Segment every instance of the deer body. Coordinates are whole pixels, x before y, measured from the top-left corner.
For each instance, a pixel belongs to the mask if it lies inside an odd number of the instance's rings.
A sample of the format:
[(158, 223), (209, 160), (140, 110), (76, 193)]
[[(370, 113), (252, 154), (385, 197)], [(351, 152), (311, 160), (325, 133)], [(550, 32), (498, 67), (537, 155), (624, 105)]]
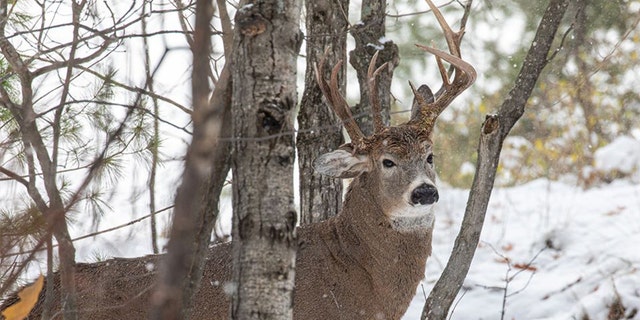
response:
[[(296, 262), (296, 286), (294, 292), (294, 318), (302, 320), (347, 319), (400, 319), (406, 310), (424, 273), (426, 260), (431, 251), (431, 237), (433, 218), (430, 205), (424, 206), (425, 224), (404, 230), (397, 229), (382, 208), (389, 205), (376, 202), (373, 193), (379, 192), (374, 172), (362, 174), (353, 181), (347, 193), (342, 213), (326, 221), (298, 228), (298, 252)], [(79, 307), (79, 318), (84, 319), (144, 319), (148, 317), (147, 302), (151, 295), (157, 267), (162, 256), (148, 256), (134, 259), (116, 259), (90, 264), (79, 264), (76, 273)], [(195, 297), (191, 319), (228, 319), (230, 300), (225, 291), (230, 289), (232, 259), (230, 242), (212, 247), (205, 267), (201, 286)], [(44, 297), (43, 292), (29, 319), (40, 319)], [(54, 296), (59, 297), (59, 287), (56, 282)], [(59, 311), (60, 305), (56, 300), (54, 309)], [(62, 319), (60, 312), (55, 319)]]
[[(463, 31), (454, 33), (431, 1), (427, 1), (445, 33), (450, 53), (429, 47), (418, 46), (436, 56), (443, 81), (442, 87), (434, 96), (428, 87), (412, 88), (415, 96), (410, 119), (407, 123), (392, 127), (383, 126), (379, 102), (372, 101), (374, 132), (371, 136), (364, 136), (353, 119), (348, 105), (339, 92), (337, 83), (341, 62), (332, 69), (329, 84), (324, 78), (324, 58), (316, 68), (316, 77), (327, 102), (341, 119), (351, 141), (338, 149), (320, 156), (313, 165), (318, 173), (337, 178), (354, 178), (345, 197), (342, 212), (326, 221), (299, 228), (293, 304), (294, 318), (299, 320), (354, 319), (400, 319), (406, 310), (424, 273), (426, 258), (430, 256), (435, 204), (438, 200), (431, 135), (436, 118), (456, 96), (473, 83), (476, 76), (474, 68), (460, 58), (459, 44)], [(118, 259), (92, 264), (77, 265), (76, 281), (79, 318), (84, 319), (146, 319), (157, 266), (161, 255), (132, 259)], [(232, 246), (228, 243), (212, 247), (204, 269), (202, 283), (192, 303), (192, 319), (228, 319), (230, 304), (228, 291), (233, 289), (231, 282)], [(368, 70), (370, 96), (376, 97), (376, 74), (384, 69), (384, 64), (376, 69), (376, 52)], [(60, 318), (59, 287), (54, 281), (54, 318)], [(44, 297), (43, 291), (29, 319), (40, 319)], [(449, 62), (454, 71), (452, 80), (443, 65), (442, 60)], [(2, 310), (16, 301), (13, 297), (3, 303)]]

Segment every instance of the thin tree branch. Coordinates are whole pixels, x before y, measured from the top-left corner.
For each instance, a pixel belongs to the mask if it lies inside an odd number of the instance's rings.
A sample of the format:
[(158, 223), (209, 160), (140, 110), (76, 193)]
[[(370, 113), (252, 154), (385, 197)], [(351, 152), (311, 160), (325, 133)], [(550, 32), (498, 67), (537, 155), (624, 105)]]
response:
[(112, 84), (116, 86), (127, 90), (136, 93), (143, 94), (148, 96), (168, 103), (176, 107), (187, 114), (191, 116), (192, 111), (179, 103), (171, 99), (161, 95), (159, 95), (154, 92), (147, 90), (144, 88), (130, 86), (125, 84), (106, 77), (98, 72), (86, 67), (82, 66), (77, 66), (75, 67), (93, 75), (103, 80), (108, 81)]
[[(99, 48), (90, 54), (81, 58), (71, 58), (71, 56), (68, 60), (60, 61), (56, 61), (44, 67), (37, 69), (32, 73), (34, 78), (48, 73), (57, 69), (73, 67), (74, 64), (79, 65), (94, 60), (105, 52), (113, 42), (113, 40), (105, 40)], [(72, 48), (74, 47), (72, 43)]]
[(216, 0), (218, 10), (220, 18), (220, 22), (222, 27), (222, 37), (224, 49), (224, 53), (225, 57), (230, 58), (233, 44), (233, 26), (227, 9), (226, 0)]
[[(80, 14), (86, 2), (85, 0), (78, 5), (74, 0), (72, 4), (73, 34), (73, 38), (70, 50), (69, 55), (67, 68), (59, 103), (54, 114), (52, 129), (53, 133), (52, 160), (52, 166), (57, 168), (58, 159), (59, 143), (61, 128), (61, 123), (60, 123), (68, 95), (73, 75), (73, 69), (75, 62), (75, 57), (78, 46), (77, 40), (79, 36), (79, 25)], [(55, 178), (55, 171), (54, 173), (54, 180)]]
[[(149, 193), (149, 209), (151, 213), (155, 212), (155, 208), (156, 202), (155, 198), (156, 194), (156, 178), (159, 156), (159, 145), (160, 141), (159, 130), (159, 122), (157, 118), (154, 118), (153, 125), (153, 142), (149, 149), (150, 149), (152, 158), (148, 181)], [(144, 65), (146, 80), (146, 85), (150, 92), (154, 92), (154, 82), (151, 73), (148, 38), (143, 36)], [(157, 238), (157, 225), (155, 215), (152, 214), (150, 218), (151, 240), (152, 248), (154, 255), (159, 253)], [(141, 15), (141, 25), (142, 33), (146, 34), (147, 30), (146, 7), (144, 5)], [(158, 115), (159, 111), (158, 102), (158, 98), (152, 98), (153, 108), (153, 114)]]
[[(153, 215), (157, 215), (158, 213), (162, 213), (174, 208), (174, 206), (172, 205), (161, 209), (157, 211), (119, 225), (98, 231), (79, 236), (70, 240), (73, 242), (93, 237), (121, 229), (127, 227), (145, 220), (149, 218)], [(30, 254), (34, 252), (38, 252), (48, 250), (48, 248), (37, 248), (25, 251), (13, 252), (8, 254), (0, 255), (0, 258), (5, 258)], [(54, 248), (58, 246), (57, 244), (51, 246)]]
[(189, 27), (188, 25), (187, 27), (188, 19), (184, 14), (184, 12), (187, 8), (188, 7), (184, 5), (181, 0), (175, 0), (175, 4), (178, 9), (181, 9), (177, 11), (178, 17), (179, 22), (182, 30), (185, 36), (185, 39), (189, 47), (193, 48), (193, 39), (188, 31), (194, 29)]
[[(404, 18), (402, 17), (421, 15), (431, 12), (430, 8), (429, 10), (420, 11), (407, 13), (387, 14), (385, 15), (390, 18)], [(457, 0), (450, 0), (436, 7), (438, 8), (442, 8), (449, 5), (455, 1)]]
[(2, 173), (9, 177), (10, 179), (22, 184), (26, 187), (28, 187), (29, 184), (27, 180), (26, 180), (22, 177), (14, 172), (1, 166), (0, 167), (0, 173)]
[(542, 70), (546, 64), (551, 46), (560, 23), (570, 0), (552, 0), (544, 13), (533, 41), (513, 88), (499, 109), (497, 115), (488, 115), (483, 125), (478, 150), (478, 158), (476, 171), (460, 232), (457, 236), (452, 254), (442, 275), (435, 285), (426, 302), (420, 319), (446, 319), (451, 305), (460, 289), (467, 274), (478, 243), (497, 170), (502, 143), (511, 129), (522, 115), (527, 101)]

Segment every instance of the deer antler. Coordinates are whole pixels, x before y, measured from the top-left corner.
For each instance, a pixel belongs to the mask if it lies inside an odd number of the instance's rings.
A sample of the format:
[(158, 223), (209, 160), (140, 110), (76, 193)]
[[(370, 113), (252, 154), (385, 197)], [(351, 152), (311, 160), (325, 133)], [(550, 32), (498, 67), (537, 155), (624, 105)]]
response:
[[(450, 53), (428, 46), (416, 45), (417, 47), (434, 55), (435, 55), (438, 66), (443, 82), (443, 84), (436, 94), (435, 101), (431, 102), (426, 102), (416, 91), (412, 84), (411, 86), (420, 108), (419, 114), (415, 119), (411, 119), (410, 123), (418, 126), (429, 128), (433, 128), (436, 119), (441, 113), (452, 101), (475, 81), (477, 75), (475, 70), (472, 65), (461, 59), (460, 50), (460, 44), (464, 30), (462, 29), (457, 32), (453, 32), (441, 13), (431, 0), (426, 1), (436, 17), (444, 33), (449, 49)], [(454, 67), (454, 77), (451, 82), (442, 61), (443, 60), (448, 62)]]
[(328, 101), (334, 111), (342, 121), (345, 128), (351, 140), (355, 142), (363, 139), (364, 135), (353, 118), (350, 108), (346, 101), (339, 91), (338, 84), (338, 73), (342, 65), (343, 61), (341, 60), (336, 64), (332, 70), (329, 85), (323, 77), (324, 72), (325, 58), (328, 52), (325, 52), (320, 61), (319, 66), (314, 64), (314, 69), (317, 82), (323, 94)]
[(377, 77), (379, 72), (389, 64), (386, 62), (376, 69), (375, 68), (379, 51), (376, 51), (371, 60), (368, 69), (367, 73), (369, 94), (369, 100), (371, 104), (373, 116), (374, 133), (378, 133), (382, 131), (385, 126), (383, 122), (381, 112), (382, 110), (378, 96)]

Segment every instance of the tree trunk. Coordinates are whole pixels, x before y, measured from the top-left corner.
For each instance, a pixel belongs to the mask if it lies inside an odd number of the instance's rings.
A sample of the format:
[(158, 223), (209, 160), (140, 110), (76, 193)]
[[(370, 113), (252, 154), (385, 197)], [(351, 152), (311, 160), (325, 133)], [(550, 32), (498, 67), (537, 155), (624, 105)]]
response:
[(547, 65), (549, 52), (557, 30), (570, 0), (551, 0), (543, 16), (534, 39), (516, 81), (514, 86), (501, 106), (496, 115), (487, 116), (482, 128), (478, 150), (478, 158), (476, 172), (459, 234), (456, 240), (452, 254), (442, 275), (431, 292), (425, 304), (422, 314), (421, 319), (446, 319), (451, 305), (460, 289), (467, 274), (478, 243), (493, 185), (503, 142), (512, 128), (524, 112), (526, 103), (542, 70)]
[(355, 40), (356, 47), (350, 54), (350, 63), (356, 69), (360, 90), (360, 102), (353, 108), (352, 112), (360, 128), (364, 134), (369, 135), (373, 132), (372, 113), (368, 88), (367, 70), (371, 59), (376, 51), (380, 51), (376, 65), (376, 68), (388, 61), (388, 69), (379, 73), (378, 78), (378, 97), (372, 97), (380, 101), (385, 126), (389, 124), (390, 96), (390, 88), (394, 70), (398, 63), (398, 48), (396, 44), (385, 38), (386, 0), (363, 0), (361, 7), (361, 22), (352, 26), (351, 33)]
[(53, 224), (53, 234), (59, 246), (58, 249), (60, 268), (59, 267), (62, 290), (61, 302), (64, 307), (63, 316), (63, 320), (69, 320), (78, 319), (77, 308), (77, 294), (75, 286), (75, 248), (71, 240), (66, 222), (64, 209), (57, 209), (62, 214), (55, 214)]
[(296, 60), (303, 37), (299, 29), (300, 0), (242, 1), (235, 18), (232, 80), (234, 84), (232, 100), (233, 136), (234, 153), (232, 157), (233, 183), (233, 277), (235, 290), (232, 294), (232, 319), (292, 319), (292, 310), (296, 242), (294, 230), (297, 218), (293, 202), (293, 167), (295, 155), (293, 132), (293, 114), (296, 104)]
[[(192, 83), (193, 125), (193, 139), (187, 151), (182, 183), (177, 192), (175, 201), (174, 218), (168, 248), (168, 252), (161, 266), (159, 280), (151, 300), (151, 309), (150, 318), (155, 319), (188, 319), (190, 311), (192, 296), (199, 284), (201, 276), (202, 262), (205, 257), (202, 252), (208, 245), (214, 218), (203, 210), (210, 177), (217, 174), (214, 158), (218, 156), (215, 152), (221, 149), (219, 139), (224, 113), (224, 97), (218, 98), (219, 104), (209, 103), (210, 90), (208, 81), (209, 59), (211, 45), (210, 40), (211, 36), (210, 23), (213, 13), (213, 6), (210, 0), (198, 0), (196, 4), (196, 18), (192, 51), (193, 57)], [(228, 70), (224, 70), (213, 96), (223, 95), (228, 84)]]
[(185, 294), (185, 302), (191, 301), (192, 296), (197, 292), (203, 274), (203, 270), (211, 242), (212, 232), (220, 212), (220, 196), (230, 169), (231, 147), (230, 141), (228, 140), (231, 135), (231, 94), (232, 86), (231, 79), (230, 62), (226, 62), (213, 94), (210, 104), (214, 110), (223, 110), (222, 117), (222, 122), (220, 132), (220, 139), (215, 147), (212, 151), (212, 161), (211, 174), (205, 182), (203, 204), (199, 211), (197, 219), (197, 224), (199, 227), (196, 234), (196, 250), (194, 256), (194, 265), (189, 276), (191, 280), (187, 284)]
[[(346, 60), (346, 31), (348, 24), (347, 17), (349, 0), (325, 1), (318, 1), (308, 0), (305, 2), (307, 15), (306, 24), (307, 34), (305, 86), (298, 116), (298, 126), (297, 145), (299, 165), (301, 215), (301, 224), (307, 224), (324, 220), (336, 215), (340, 211), (342, 200), (342, 181), (314, 173), (313, 162), (319, 155), (334, 150), (343, 143), (342, 129), (340, 121), (323, 99), (322, 93), (316, 81), (315, 74), (313, 67), (322, 57), (327, 49), (326, 65), (333, 66), (340, 60)], [(345, 94), (345, 74), (346, 64), (343, 65), (340, 84), (341, 93)], [(329, 78), (331, 68), (326, 68), (325, 78)]]
[[(598, 106), (592, 101), (595, 89), (591, 81), (591, 67), (586, 60), (586, 56), (588, 56), (588, 48), (580, 45), (587, 43), (586, 37), (587, 35), (587, 27), (589, 19), (586, 8), (589, 4), (589, 0), (582, 0), (577, 2), (576, 15), (574, 25), (575, 46), (571, 49), (571, 55), (573, 55), (578, 73), (578, 78), (577, 93), (575, 97), (578, 106), (582, 111), (583, 116), (586, 129), (586, 140), (591, 147), (595, 150), (600, 147), (602, 141), (601, 139), (605, 137), (598, 112)], [(593, 160), (593, 153), (587, 152), (584, 155), (589, 158), (586, 162), (591, 164)]]

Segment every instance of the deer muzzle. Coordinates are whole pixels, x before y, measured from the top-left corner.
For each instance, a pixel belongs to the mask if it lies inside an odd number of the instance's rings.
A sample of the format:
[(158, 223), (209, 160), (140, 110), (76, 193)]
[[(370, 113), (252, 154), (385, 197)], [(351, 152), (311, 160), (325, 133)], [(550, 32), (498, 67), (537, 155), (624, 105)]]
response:
[(439, 197), (437, 188), (433, 185), (424, 183), (417, 187), (412, 191), (411, 198), (411, 203), (414, 205), (429, 205), (434, 203), (438, 201)]

